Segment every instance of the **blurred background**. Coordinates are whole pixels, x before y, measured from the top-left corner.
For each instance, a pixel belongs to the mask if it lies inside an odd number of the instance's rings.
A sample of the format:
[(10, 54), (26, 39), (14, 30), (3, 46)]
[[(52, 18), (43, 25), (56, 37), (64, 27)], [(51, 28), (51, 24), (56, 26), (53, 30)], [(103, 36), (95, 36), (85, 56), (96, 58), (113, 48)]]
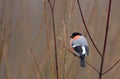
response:
[[(56, 79), (55, 49), (54, 44), (53, 26), (52, 23), (53, 22), (52, 17), (50, 6), (47, 0), (0, 0), (0, 79)], [(69, 42), (71, 33), (77, 31), (83, 34), (87, 39), (89, 44), (90, 50), (89, 56), (87, 58), (86, 56), (86, 61), (93, 65), (96, 69), (100, 70), (101, 59), (99, 55), (91, 42), (83, 24), (79, 10), (77, 2), (77, 0), (56, 0), (54, 8), (55, 26), (56, 42), (58, 63), (58, 67), (59, 79), (98, 79), (98, 75), (96, 71), (86, 64), (86, 68), (81, 68), (79, 64), (79, 59), (67, 51), (66, 48), (69, 48)], [(105, 31), (107, 19), (107, 13), (109, 0), (79, 0), (81, 5), (82, 10), (87, 27), (96, 45), (100, 51), (102, 53), (104, 42)], [(118, 36), (120, 33), (120, 0), (112, 0), (111, 11), (110, 21), (108, 33), (107, 47), (106, 48), (105, 59), (103, 67), (103, 72), (107, 70), (117, 62), (120, 58), (120, 37)], [(114, 68), (103, 76), (103, 79), (119, 79), (120, 77), (119, 72), (120, 74), (120, 64), (117, 64)], [(53, 3), (53, 0), (51, 0), (51, 3)]]

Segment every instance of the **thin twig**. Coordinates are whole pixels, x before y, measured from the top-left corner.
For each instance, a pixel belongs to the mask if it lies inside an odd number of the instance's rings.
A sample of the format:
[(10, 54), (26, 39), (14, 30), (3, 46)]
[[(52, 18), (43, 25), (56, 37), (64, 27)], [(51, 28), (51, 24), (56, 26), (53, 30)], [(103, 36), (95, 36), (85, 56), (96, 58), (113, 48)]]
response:
[(48, 2), (50, 6), (51, 11), (53, 11), (53, 7), (51, 1), (52, 0), (48, 0)]
[[(68, 33), (66, 34), (70, 34), (70, 31), (71, 21), (74, 11), (75, 4), (75, 0), (72, 0), (70, 4), (70, 9), (68, 15), (67, 25), (68, 29), (67, 31)], [(68, 36), (67, 38), (69, 38)]]
[(6, 0), (4, 0), (2, 4), (3, 4), (2, 7), (3, 5), (1, 15), (1, 26), (0, 26), (2, 29), (1, 37), (0, 44), (1, 44), (0, 47), (0, 63), (1, 63), (3, 51), (3, 49), (5, 41), (5, 37), (6, 29), (5, 31), (6, 28), (4, 23), (5, 21), (5, 17), (6, 11), (5, 13), (6, 8), (5, 10), (6, 6)]
[(83, 15), (80, 4), (79, 0), (77, 0), (78, 5), (79, 9), (82, 19), (84, 25), (90, 39), (93, 45), (97, 51), (101, 58), (102, 58), (102, 54), (101, 53), (94, 42), (89, 32), (84, 18)]
[(53, 4), (53, 8), (54, 8), (56, 0), (54, 0)]
[(66, 50), (64, 53), (63, 65), (63, 78), (61, 79), (65, 79), (65, 72), (66, 66), (65, 68), (66, 64)]
[[(99, 74), (99, 71), (96, 69), (98, 68), (96, 68), (91, 64), (85, 60), (86, 64), (87, 64), (92, 68)], [(74, 54), (71, 50), (67, 49), (67, 51), (68, 51), (72, 54), (79, 58), (80, 58), (80, 57)]]
[[(55, 24), (54, 11), (54, 6), (52, 6), (52, 4), (50, 0), (48, 0), (51, 10), (52, 15), (52, 19), (53, 29), (53, 33), (54, 37), (53, 35), (54, 39), (54, 43), (55, 53), (55, 57), (56, 69), (56, 75), (57, 79), (59, 79), (58, 64), (57, 52), (57, 48), (56, 37), (56, 31)], [(55, 2), (55, 1), (54, 0), (54, 2)], [(55, 3), (54, 4), (55, 6)]]
[(107, 70), (106, 71), (101, 74), (104, 75), (111, 70), (118, 64), (120, 63), (120, 58), (116, 63)]
[(49, 32), (50, 34), (49, 29), (48, 20), (47, 16), (48, 18), (47, 13), (47, 7), (46, 0), (44, 0), (44, 17), (45, 25), (46, 29), (45, 27), (46, 30), (47, 42), (48, 51), (50, 60), (50, 69), (51, 73), (50, 71), (51, 77), (53, 79), (55, 79), (54, 73), (54, 69), (53, 64), (54, 66), (52, 59), (51, 48), (50, 41), (49, 37), (50, 39), (50, 35)]
[(104, 45), (103, 52), (102, 56), (103, 56), (101, 63), (100, 69), (99, 78), (100, 79), (102, 78), (103, 67), (105, 55), (106, 47), (108, 35), (108, 30), (110, 17), (111, 10), (111, 6), (112, 0), (109, 0), (109, 5), (108, 10), (107, 21), (105, 34)]
[(0, 43), (1, 41), (0, 50), (0, 63), (1, 63), (3, 51), (3, 49), (5, 41), (5, 31), (6, 33), (5, 28), (4, 26), (2, 29), (2, 35), (1, 39)]
[(30, 52), (32, 55), (35, 63), (40, 75), (41, 79), (43, 79), (43, 77), (41, 71), (39, 67), (39, 65), (35, 56), (32, 49), (31, 47)]
[[(70, 28), (69, 28), (66, 27), (66, 24), (68, 27), (70, 26), (70, 21), (73, 14), (74, 7), (75, 3), (75, 0), (72, 1), (71, 2), (70, 11), (69, 11), (67, 24), (64, 23), (66, 22), (64, 20), (62, 21), (64, 28), (64, 36), (65, 34), (64, 39), (65, 40), (64, 47), (65, 51), (64, 58), (64, 67), (63, 71), (64, 69), (63, 73), (64, 71), (63, 75), (63, 79), (65, 79), (67, 77), (68, 73), (70, 70), (73, 64), (74, 60), (72, 62), (66, 74), (67, 74), (65, 77), (65, 61), (67, 50), (65, 48), (67, 45), (67, 39), (65, 38), (68, 38), (68, 35), (70, 31)], [(74, 59), (75, 59), (75, 58), (74, 57)]]
[(66, 41), (67, 35), (66, 31), (67, 33), (66, 28), (66, 26), (64, 20), (62, 21), (63, 27), (63, 39), (64, 37), (63, 44), (64, 52), (63, 65), (63, 78), (61, 79), (65, 79), (65, 73), (66, 65), (65, 67), (66, 63), (66, 54), (67, 50), (66, 52), (65, 48), (67, 44), (67, 39)]

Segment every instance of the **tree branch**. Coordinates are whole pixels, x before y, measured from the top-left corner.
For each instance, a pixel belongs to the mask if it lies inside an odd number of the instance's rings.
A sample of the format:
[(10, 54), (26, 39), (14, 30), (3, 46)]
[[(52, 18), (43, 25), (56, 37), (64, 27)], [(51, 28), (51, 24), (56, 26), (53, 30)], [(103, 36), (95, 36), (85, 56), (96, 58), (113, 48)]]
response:
[[(87, 64), (92, 68), (99, 74), (99, 71), (91, 64), (85, 60), (86, 64)], [(80, 57), (74, 54), (70, 49), (65, 49), (75, 56), (79, 58), (80, 58)]]
[(79, 0), (77, 0), (78, 5), (79, 9), (82, 19), (84, 25), (90, 39), (93, 45), (97, 51), (101, 58), (102, 58), (102, 54), (101, 53), (94, 42), (89, 32), (84, 18), (81, 8)]
[(48, 0), (49, 6), (50, 4), (51, 11), (53, 11), (53, 7), (51, 2), (52, 1)]
[(108, 36), (108, 30), (110, 17), (111, 10), (111, 6), (112, 0), (109, 0), (109, 4), (107, 17), (107, 22), (106, 27), (105, 36), (104, 43), (103, 52), (102, 56), (103, 56), (101, 63), (100, 70), (99, 79), (101, 79), (102, 75), (103, 67), (105, 55), (106, 48)]
[[(52, 19), (53, 29), (53, 34), (54, 42), (55, 54), (55, 58), (56, 70), (56, 75), (57, 79), (59, 79), (58, 64), (57, 52), (57, 48), (56, 37), (56, 31), (55, 24), (54, 11), (54, 6), (53, 6), (52, 5), (51, 1), (49, 0), (48, 0), (51, 10), (52, 15)], [(55, 0), (54, 0), (54, 4), (55, 6)]]
[(120, 58), (116, 63), (107, 70), (106, 71), (101, 74), (104, 75), (111, 70), (118, 64), (120, 63)]

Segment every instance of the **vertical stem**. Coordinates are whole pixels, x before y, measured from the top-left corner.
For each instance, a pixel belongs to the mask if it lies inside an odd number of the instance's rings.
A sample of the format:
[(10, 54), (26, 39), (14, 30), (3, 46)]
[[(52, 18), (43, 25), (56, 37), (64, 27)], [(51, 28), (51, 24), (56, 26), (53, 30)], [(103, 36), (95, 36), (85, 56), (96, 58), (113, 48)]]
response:
[[(0, 67), (1, 65), (2, 59), (4, 47), (5, 39), (6, 31), (6, 27), (5, 27), (3, 22), (5, 21), (2, 21), (2, 25), (1, 26), (2, 29), (1, 32), (2, 30), (0, 43), (1, 44), (0, 47)], [(3, 13), (3, 12), (2, 11), (2, 13)], [(3, 15), (2, 16), (3, 18)]]
[(66, 40), (67, 36), (67, 31), (66, 26), (64, 20), (63, 21), (63, 34), (64, 32), (63, 36), (64, 40), (63, 41), (64, 45), (63, 43), (64, 54), (63, 65), (63, 78), (61, 79), (65, 79), (65, 75), (66, 65), (65, 67), (66, 63), (66, 54), (67, 50), (66, 52), (65, 48), (67, 45), (67, 38)]
[(3, 1), (2, 5), (3, 3), (2, 8), (1, 15), (0, 26), (2, 29), (2, 31), (0, 43), (1, 43), (0, 48), (0, 63), (1, 63), (3, 51), (4, 42), (5, 36), (5, 25), (4, 27), (5, 23), (4, 25), (5, 20), (5, 16), (6, 12), (5, 13), (6, 7), (6, 0), (3, 0)]
[(99, 76), (99, 79), (102, 79), (103, 73), (102, 75), (103, 70), (103, 67), (105, 55), (106, 47), (108, 35), (108, 30), (110, 17), (111, 6), (112, 0), (109, 0), (109, 5), (108, 9), (107, 22), (106, 27), (105, 36), (104, 45), (103, 52), (102, 56), (103, 56), (101, 63)]
[(58, 63), (57, 52), (57, 48), (56, 37), (56, 33), (55, 29), (56, 31), (55, 25), (54, 12), (54, 10), (55, 0), (54, 0), (54, 4), (53, 7), (50, 0), (47, 1), (49, 2), (52, 14), (52, 18), (53, 30), (54, 43), (55, 53), (55, 58), (56, 62), (55, 60), (56, 66), (56, 75), (57, 79), (59, 79), (58, 67)]
[(53, 9), (55, 5), (55, 1), (57, 0), (54, 0), (53, 3)]
[(54, 16), (54, 11), (52, 9), (52, 15), (53, 25), (53, 29), (54, 39), (54, 43), (55, 53), (56, 65), (56, 71), (57, 79), (59, 79), (58, 74), (58, 61), (57, 54), (57, 50), (56, 37), (55, 29)]
[(41, 79), (43, 79), (43, 77), (41, 71), (39, 67), (39, 65), (37, 61), (36, 56), (34, 55), (32, 47), (30, 48), (30, 52), (32, 56), (34, 61), (39, 73)]
[(65, 79), (65, 72), (66, 66), (65, 68), (66, 62), (66, 51), (64, 51), (64, 55), (63, 64), (63, 78), (61, 79)]
[(78, 5), (79, 9), (82, 19), (84, 25), (90, 39), (93, 45), (97, 51), (101, 58), (102, 58), (102, 54), (101, 53), (94, 42), (89, 32), (85, 21), (84, 18), (81, 8), (79, 0), (77, 0)]
[(3, 51), (5, 40), (5, 31), (6, 33), (5, 28), (3, 25), (2, 31), (2, 35), (1, 39), (0, 43), (1, 41), (0, 50), (0, 67), (1, 65), (2, 58), (3, 52)]
[(55, 70), (53, 66), (54, 65), (53, 62), (51, 52), (50, 40), (49, 37), (50, 39), (49, 28), (48, 24), (47, 11), (47, 7), (46, 0), (44, 0), (44, 18), (46, 29), (47, 43), (48, 49), (50, 60), (50, 69), (51, 73), (50, 71), (51, 77), (53, 79), (55, 79), (54, 70)]

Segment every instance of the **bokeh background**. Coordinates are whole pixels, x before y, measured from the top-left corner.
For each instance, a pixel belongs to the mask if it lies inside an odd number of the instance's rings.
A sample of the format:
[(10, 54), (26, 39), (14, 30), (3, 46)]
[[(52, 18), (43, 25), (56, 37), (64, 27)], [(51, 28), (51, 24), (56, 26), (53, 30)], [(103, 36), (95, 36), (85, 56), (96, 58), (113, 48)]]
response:
[[(54, 41), (53, 30), (52, 21), (53, 23), (52, 16), (50, 6), (47, 0), (0, 0), (0, 79), (56, 79), (56, 73), (55, 54)], [(83, 24), (79, 10), (77, 2), (77, 0), (56, 0), (55, 3), (54, 11), (55, 23), (55, 28), (57, 47), (58, 67), (59, 75), (59, 79), (98, 79), (98, 75), (95, 70), (90, 67), (87, 63), (85, 68), (81, 68), (79, 64), (79, 59), (67, 51), (66, 48), (69, 48), (69, 42), (71, 33), (77, 31), (83, 34), (87, 39), (89, 44), (90, 50), (89, 56), (87, 57), (86, 58), (86, 62), (87, 61), (99, 70), (101, 60), (99, 55), (91, 42)], [(105, 31), (107, 19), (107, 13), (109, 0), (79, 0), (80, 2), (86, 24), (89, 31), (96, 45), (102, 53), (104, 42)], [(104, 64), (103, 71), (105, 71), (111, 67), (114, 63), (120, 59), (120, 36), (119, 38), (120, 30), (120, 0), (112, 0), (111, 12), (108, 36), (107, 46), (105, 56), (105, 60)], [(103, 79), (119, 79), (120, 77), (119, 72), (120, 74), (120, 64), (117, 64), (114, 68), (103, 76)], [(53, 3), (53, 0), (50, 1)]]

